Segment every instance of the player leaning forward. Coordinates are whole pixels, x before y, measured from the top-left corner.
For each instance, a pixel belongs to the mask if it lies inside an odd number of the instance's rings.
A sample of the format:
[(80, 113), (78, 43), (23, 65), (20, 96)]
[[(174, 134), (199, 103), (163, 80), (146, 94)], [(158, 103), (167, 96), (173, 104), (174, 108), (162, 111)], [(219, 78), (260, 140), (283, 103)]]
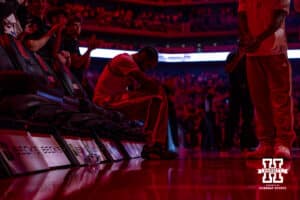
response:
[(292, 144), (295, 138), (295, 134), (293, 128), (293, 114), (291, 90), (291, 67), (287, 57), (287, 43), (285, 31), (285, 18), (289, 14), (290, 0), (239, 0), (239, 6), (238, 8), (241, 39), (241, 43), (246, 50), (247, 56), (247, 75), (251, 97), (256, 111), (256, 123), (257, 131), (256, 133), (260, 143), (256, 151), (248, 153), (248, 158), (258, 159), (266, 157), (278, 157), (287, 159), (291, 159), (291, 150)]
[(154, 79), (148, 76), (145, 72), (155, 68), (158, 63), (158, 53), (154, 47), (144, 47), (136, 53), (131, 55), (126, 53), (118, 55), (111, 60), (105, 67), (103, 71), (100, 75), (94, 92), (94, 102), (98, 105), (110, 109), (119, 111), (125, 114), (129, 119), (138, 120), (144, 120), (144, 131), (146, 135), (148, 135), (147, 145), (144, 146), (142, 153), (142, 157), (146, 159), (173, 159), (177, 158), (177, 153), (169, 151), (166, 144), (168, 125), (168, 103), (166, 94), (161, 84)]

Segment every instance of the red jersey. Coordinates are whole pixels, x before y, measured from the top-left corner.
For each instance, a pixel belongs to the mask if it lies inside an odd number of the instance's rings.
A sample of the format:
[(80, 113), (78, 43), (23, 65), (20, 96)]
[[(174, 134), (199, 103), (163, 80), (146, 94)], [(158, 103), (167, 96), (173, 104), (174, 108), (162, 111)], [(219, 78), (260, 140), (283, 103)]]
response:
[(124, 53), (126, 54), (121, 54), (112, 59), (105, 67), (103, 71), (100, 75), (97, 82), (94, 93), (94, 99), (93, 97), (94, 102), (100, 103), (100, 104), (109, 100), (110, 100), (110, 98), (124, 93), (127, 92), (127, 88), (130, 82), (130, 77), (127, 75), (131, 72), (136, 71), (140, 71), (139, 67), (133, 59), (131, 55)]

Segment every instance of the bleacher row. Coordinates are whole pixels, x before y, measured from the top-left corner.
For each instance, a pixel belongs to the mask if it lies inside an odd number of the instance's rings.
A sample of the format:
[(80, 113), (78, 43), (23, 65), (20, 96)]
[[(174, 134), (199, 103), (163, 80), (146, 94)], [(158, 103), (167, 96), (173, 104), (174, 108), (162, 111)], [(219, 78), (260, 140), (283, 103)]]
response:
[(0, 123), (0, 177), (6, 177), (65, 167), (89, 165), (94, 165), (104, 162), (111, 162), (139, 157), (146, 139), (142, 132), (142, 123), (126, 120), (122, 114), (114, 111), (106, 110), (93, 104), (88, 97), (81, 85), (63, 65), (56, 65), (56, 69), (50, 68), (38, 55), (27, 50), (20, 41), (8, 35), (0, 35), (0, 42)]

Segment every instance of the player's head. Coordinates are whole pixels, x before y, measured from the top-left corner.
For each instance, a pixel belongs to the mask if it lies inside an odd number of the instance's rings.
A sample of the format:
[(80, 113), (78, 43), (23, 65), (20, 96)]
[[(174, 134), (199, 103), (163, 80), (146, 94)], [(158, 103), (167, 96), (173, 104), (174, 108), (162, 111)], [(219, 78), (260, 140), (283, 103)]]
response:
[(17, 20), (15, 14), (16, 6), (9, 1), (5, 3), (0, 3), (0, 22), (1, 22), (0, 26), (0, 30), (1, 34), (9, 34), (13, 35), (16, 34), (17, 30), (16, 26)]
[(74, 15), (76, 16), (70, 16), (66, 25), (66, 34), (72, 37), (78, 38), (81, 33), (82, 17), (80, 16)]
[(150, 70), (156, 67), (158, 63), (158, 53), (156, 49), (154, 47), (146, 46), (139, 50), (137, 54), (136, 53), (137, 57), (136, 61), (139, 66), (143, 72), (144, 71)]

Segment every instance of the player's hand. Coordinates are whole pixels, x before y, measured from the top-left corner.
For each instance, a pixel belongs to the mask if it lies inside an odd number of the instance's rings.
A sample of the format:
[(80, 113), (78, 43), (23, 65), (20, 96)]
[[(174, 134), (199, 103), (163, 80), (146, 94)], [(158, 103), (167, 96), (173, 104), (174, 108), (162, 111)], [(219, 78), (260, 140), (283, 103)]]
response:
[(242, 35), (241, 40), (239, 44), (239, 48), (243, 51), (248, 52), (252, 53), (250, 52), (254, 52), (260, 47), (262, 40), (258, 37), (253, 37), (252, 35), (248, 34), (243, 36)]
[(57, 58), (60, 63), (68, 67), (70, 67), (71, 63), (71, 57), (69, 52), (67, 51), (63, 51), (65, 50), (61, 51), (57, 54)]
[(261, 40), (258, 39), (260, 38), (255, 38), (251, 41), (250, 41), (246, 48), (246, 51), (249, 52), (254, 52), (259, 48), (261, 44)]

